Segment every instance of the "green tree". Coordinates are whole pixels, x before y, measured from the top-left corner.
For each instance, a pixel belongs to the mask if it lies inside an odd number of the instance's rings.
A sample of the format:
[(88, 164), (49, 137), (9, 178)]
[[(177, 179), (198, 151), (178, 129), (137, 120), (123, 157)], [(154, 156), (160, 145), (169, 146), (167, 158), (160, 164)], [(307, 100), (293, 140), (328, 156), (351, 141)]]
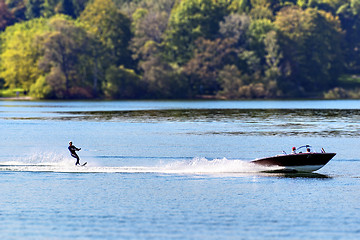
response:
[(273, 30), (275, 28), (272, 22), (268, 19), (257, 19), (252, 21), (249, 27), (248, 34), (249, 49), (250, 49), (256, 52), (258, 57), (261, 58), (265, 55), (264, 44), (264, 40), (269, 32)]
[(195, 42), (199, 37), (214, 40), (219, 30), (219, 24), (228, 13), (228, 1), (224, 0), (220, 0), (216, 1), (212, 0), (189, 0), (187, 1), (181, 1), (176, 4), (170, 16), (168, 28), (166, 32), (166, 43), (168, 48), (167, 51), (171, 59), (172, 59), (181, 64), (183, 64), (192, 58), (195, 48)]
[(186, 81), (181, 73), (179, 69), (171, 65), (159, 54), (155, 54), (147, 59), (147, 60), (140, 63), (140, 66), (143, 71), (143, 76), (142, 81), (146, 89), (146, 98), (159, 99), (165, 98), (166, 99), (170, 99), (183, 98), (188, 96), (188, 86)]
[(221, 85), (221, 91), (219, 91), (218, 96), (223, 97), (227, 99), (237, 99), (241, 97), (239, 93), (239, 89), (244, 85), (243, 79), (244, 77), (237, 67), (234, 65), (226, 65), (219, 73), (219, 81)]
[(169, 15), (174, 5), (176, 0), (135, 0), (137, 1), (132, 0), (128, 1), (120, 0), (114, 0), (115, 5), (123, 12), (127, 14), (128, 16), (132, 16), (138, 9), (145, 9), (149, 12), (156, 13), (160, 13), (165, 12)]
[(127, 68), (133, 67), (133, 62), (131, 57), (131, 53), (128, 48), (132, 36), (131, 29), (131, 24), (130, 20), (126, 15), (119, 11), (111, 0), (95, 0), (88, 5), (82, 13), (79, 20), (81, 25), (91, 34), (101, 41), (103, 45), (110, 53), (114, 64), (118, 66), (123, 65)]
[(44, 76), (40, 76), (32, 86), (31, 84), (30, 91), (30, 95), (35, 98), (38, 99), (42, 99), (51, 98), (52, 90), (50, 86), (46, 80), (46, 77)]
[(279, 43), (283, 51), (284, 61), (282, 62), (283, 68), (289, 69), (288, 76), (279, 86), (285, 92), (293, 94), (294, 92), (298, 94), (308, 96), (327, 89), (333, 86), (336, 82), (337, 77), (341, 74), (342, 58), (341, 48), (342, 34), (339, 20), (335, 18), (329, 13), (310, 8), (304, 10), (294, 7), (289, 8), (285, 8), (276, 16), (275, 24), (279, 32)]
[(50, 24), (53, 29), (53, 31), (47, 35), (44, 45), (44, 55), (39, 65), (44, 72), (49, 72), (49, 76), (47, 79), (50, 85), (58, 98), (69, 97), (86, 97), (91, 95), (91, 91), (85, 90), (90, 84), (87, 82), (82, 82), (81, 74), (82, 62), (80, 61), (82, 55), (88, 55), (89, 43), (89, 39), (85, 31), (80, 27), (75, 26), (74, 22), (60, 16), (56, 16), (51, 19)]
[(241, 14), (250, 12), (251, 6), (250, 0), (232, 0), (230, 5), (229, 6), (229, 10), (234, 13), (239, 13)]
[(359, 9), (357, 8), (355, 3), (360, 1), (346, 1), (339, 7), (337, 13), (340, 19), (341, 23), (341, 27), (345, 33), (344, 40), (345, 38), (345, 44), (343, 45), (344, 49), (345, 59), (344, 61), (345, 65), (347, 74), (358, 74), (360, 71), (360, 18)]
[(273, 19), (273, 13), (270, 7), (271, 5), (269, 0), (251, 0), (252, 8), (249, 14), (250, 15), (252, 19)]
[(73, 18), (77, 18), (81, 13), (84, 9), (89, 0), (35, 0), (36, 1), (42, 1), (43, 3), (41, 7), (42, 7), (42, 16), (49, 17), (50, 17), (57, 14), (62, 14), (70, 16)]
[(133, 53), (133, 57), (137, 60), (147, 60), (150, 55), (154, 54), (153, 47), (161, 45), (162, 41), (163, 41), (162, 36), (166, 29), (169, 15), (165, 12), (149, 12), (144, 9), (139, 9), (133, 14), (134, 24), (134, 36), (131, 42), (131, 48)]
[(44, 0), (42, 7), (43, 5), (43, 11), (42, 15), (45, 17), (49, 18), (55, 14), (55, 8), (58, 1), (59, 0)]
[(130, 99), (142, 97), (144, 91), (142, 86), (140, 82), (140, 76), (136, 74), (133, 70), (124, 68), (123, 66), (118, 67), (110, 66), (106, 73), (106, 80), (103, 87), (106, 98), (117, 99)]
[(278, 43), (277, 35), (276, 31), (270, 31), (266, 36), (264, 40), (265, 50), (266, 53), (265, 57), (266, 61), (265, 74), (264, 81), (266, 85), (269, 92), (269, 97), (273, 97), (282, 96), (283, 94), (278, 88), (278, 83), (282, 76), (280, 65), (280, 63), (283, 57), (280, 47)]
[(42, 55), (43, 35), (50, 31), (48, 24), (46, 19), (39, 18), (29, 21), (16, 24), (7, 28), (6, 31), (1, 34), (2, 49), (0, 57), (1, 57), (1, 61), (0, 76), (5, 79), (6, 85), (11, 88), (22, 87), (26, 90), (29, 90), (31, 85), (44, 73), (38, 68), (38, 62)]
[(207, 95), (212, 95), (216, 94), (220, 87), (218, 80), (218, 75), (219, 71), (223, 69), (225, 65), (231, 64), (237, 61), (239, 51), (235, 46), (236, 42), (232, 38), (223, 39), (223, 40), (219, 38), (213, 41), (205, 39), (198, 39), (197, 44), (197, 50), (195, 51), (195, 55), (184, 67), (184, 73), (188, 76), (193, 96), (206, 94)]
[(232, 38), (236, 43), (237, 47), (244, 48), (248, 41), (248, 32), (251, 20), (250, 19), (247, 15), (231, 14), (224, 18), (224, 21), (220, 22), (220, 27), (219, 31), (221, 39)]
[(41, 17), (42, 16), (43, 6), (43, 0), (28, 0), (25, 2), (26, 10), (25, 15), (28, 20)]

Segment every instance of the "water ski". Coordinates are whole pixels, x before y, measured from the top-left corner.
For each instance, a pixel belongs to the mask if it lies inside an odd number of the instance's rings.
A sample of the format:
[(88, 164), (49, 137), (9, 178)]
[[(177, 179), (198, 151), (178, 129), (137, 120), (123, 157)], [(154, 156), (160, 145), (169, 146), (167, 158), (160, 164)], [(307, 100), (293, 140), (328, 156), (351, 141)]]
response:
[(86, 162), (81, 165), (82, 166), (84, 166), (88, 163)]

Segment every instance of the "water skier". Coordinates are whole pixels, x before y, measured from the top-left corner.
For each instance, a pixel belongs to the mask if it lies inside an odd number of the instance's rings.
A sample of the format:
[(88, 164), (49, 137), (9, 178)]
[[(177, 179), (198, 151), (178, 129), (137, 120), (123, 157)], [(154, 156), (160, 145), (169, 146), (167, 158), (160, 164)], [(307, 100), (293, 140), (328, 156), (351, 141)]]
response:
[(72, 141), (69, 142), (69, 146), (68, 148), (70, 152), (72, 157), (76, 158), (77, 160), (75, 164), (76, 165), (80, 165), (80, 159), (76, 152), (76, 151), (80, 151), (82, 149), (80, 148), (76, 148), (72, 143)]

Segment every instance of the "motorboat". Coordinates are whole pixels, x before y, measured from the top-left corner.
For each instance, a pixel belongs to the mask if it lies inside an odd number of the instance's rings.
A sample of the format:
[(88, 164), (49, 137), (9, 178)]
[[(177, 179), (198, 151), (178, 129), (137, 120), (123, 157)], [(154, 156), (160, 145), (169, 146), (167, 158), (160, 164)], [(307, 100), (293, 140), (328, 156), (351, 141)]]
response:
[[(290, 154), (283, 153), (279, 155), (253, 160), (252, 163), (270, 167), (275, 171), (294, 172), (310, 172), (317, 171), (329, 162), (337, 153), (326, 153), (324, 149), (322, 148), (320, 153), (313, 151), (311, 145), (300, 146), (296, 151), (294, 151)], [(304, 152), (301, 151), (304, 150)]]

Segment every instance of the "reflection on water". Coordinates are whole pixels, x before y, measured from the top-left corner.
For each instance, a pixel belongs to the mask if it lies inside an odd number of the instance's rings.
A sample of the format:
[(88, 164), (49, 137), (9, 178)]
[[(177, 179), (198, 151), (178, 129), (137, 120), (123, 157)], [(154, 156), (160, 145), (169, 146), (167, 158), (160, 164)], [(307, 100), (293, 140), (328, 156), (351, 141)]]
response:
[(297, 109), (293, 110), (285, 109), (179, 109), (174, 110), (146, 110), (124, 111), (89, 111), (67, 112), (59, 112), (60, 114), (71, 115), (64, 118), (66, 120), (70, 118), (75, 118), (79, 120), (130, 120), (139, 121), (143, 120), (150, 121), (229, 121), (244, 121), (248, 122), (269, 121), (280, 118), (291, 119), (296, 122), (291, 122), (289, 126), (296, 125), (305, 118), (312, 118), (319, 121), (325, 120), (344, 119), (342, 120), (360, 119), (360, 110), (345, 110), (313, 109)]
[[(35, 120), (40, 121), (45, 120), (68, 121), (90, 121), (135, 122), (144, 123), (155, 122), (186, 122), (217, 123), (217, 128), (212, 131), (203, 131), (191, 132), (191, 134), (210, 135), (234, 135), (257, 136), (292, 136), (325, 137), (331, 136), (340, 137), (354, 137), (360, 135), (360, 110), (352, 109), (173, 109), (165, 110), (161, 109), (157, 110), (91, 111), (67, 111), (45, 112), (38, 113), (34, 115), (26, 113), (8, 114), (4, 114), (0, 115), (0, 119), (9, 120)], [(228, 123), (232, 123), (230, 127), (224, 125)], [(222, 123), (225, 127), (219, 127)]]
[(269, 173), (265, 176), (284, 178), (302, 178), (306, 179), (310, 178), (319, 179), (332, 179), (332, 177), (327, 175), (315, 173), (295, 172), (293, 173)]

